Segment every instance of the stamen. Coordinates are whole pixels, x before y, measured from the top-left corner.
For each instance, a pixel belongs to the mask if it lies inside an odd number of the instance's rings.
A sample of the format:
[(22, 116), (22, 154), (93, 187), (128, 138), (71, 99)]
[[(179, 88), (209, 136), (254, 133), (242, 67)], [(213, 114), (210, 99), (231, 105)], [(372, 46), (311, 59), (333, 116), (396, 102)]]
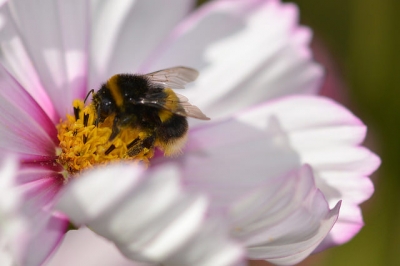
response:
[(137, 128), (127, 126), (122, 128), (116, 128), (114, 123), (115, 115), (111, 115), (105, 119), (96, 126), (96, 121), (98, 121), (97, 112), (93, 104), (85, 106), (83, 101), (79, 100), (75, 100), (73, 104), (74, 115), (67, 115), (67, 118), (58, 124), (58, 134), (59, 144), (61, 151), (57, 160), (70, 174), (74, 174), (78, 173), (82, 170), (98, 164), (107, 164), (113, 161), (120, 160), (132, 160), (136, 162), (143, 162), (147, 165), (154, 154), (154, 136), (150, 136), (148, 132), (144, 132)]
[(80, 109), (75, 107), (73, 108), (74, 112), (75, 118), (77, 121), (79, 118)]
[(115, 145), (112, 144), (106, 151), (105, 154), (107, 155), (115, 149)]
[(83, 123), (86, 128), (88, 124), (89, 114), (84, 114), (84, 122)]

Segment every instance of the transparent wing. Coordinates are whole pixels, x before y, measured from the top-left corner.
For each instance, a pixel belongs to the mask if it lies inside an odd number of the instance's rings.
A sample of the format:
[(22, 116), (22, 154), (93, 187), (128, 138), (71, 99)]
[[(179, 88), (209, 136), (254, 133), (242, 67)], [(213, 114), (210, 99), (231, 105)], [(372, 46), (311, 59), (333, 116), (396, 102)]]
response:
[[(182, 95), (175, 93), (178, 98), (178, 101), (171, 104), (172, 100), (170, 100), (163, 98), (153, 97), (149, 96), (148, 98), (142, 99), (137, 103), (146, 105), (165, 109), (170, 111), (173, 113), (183, 116), (190, 117), (203, 120), (210, 120), (198, 107), (191, 104), (188, 100), (188, 98)], [(172, 110), (167, 106), (178, 106), (178, 108)]]
[(199, 74), (197, 70), (187, 67), (180, 66), (166, 69), (154, 72), (144, 75), (146, 77), (153, 83), (161, 85), (164, 88), (179, 89), (183, 89), (186, 84), (193, 81), (197, 78)]
[[(185, 116), (199, 119), (204, 120), (210, 120), (198, 107), (191, 104), (188, 100), (188, 98), (182, 95), (175, 93), (177, 96), (179, 100), (179, 106), (181, 107), (175, 112), (174, 113)], [(183, 109), (181, 110), (180, 111), (179, 109)]]

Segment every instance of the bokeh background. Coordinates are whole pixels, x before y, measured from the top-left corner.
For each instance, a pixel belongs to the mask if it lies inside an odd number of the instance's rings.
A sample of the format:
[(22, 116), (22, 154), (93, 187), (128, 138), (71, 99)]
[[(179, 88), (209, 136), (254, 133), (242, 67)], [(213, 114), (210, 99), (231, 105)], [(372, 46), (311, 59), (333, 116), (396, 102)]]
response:
[(343, 79), (343, 84), (334, 95), (367, 124), (369, 128), (368, 138), (366, 144), (382, 157), (382, 165), (373, 178), (375, 186), (375, 192), (371, 199), (362, 205), (364, 216), (365, 226), (359, 234), (349, 243), (314, 256), (303, 263), (303, 265), (363, 265), (367, 266), (388, 265), (400, 265), (400, 120), (400, 55), (399, 51), (400, 43), (400, 20), (398, 16), (400, 9), (400, 0), (295, 0), (300, 9), (302, 24), (308, 25), (313, 28), (316, 38), (315, 44), (318, 49), (320, 42), (328, 50), (338, 68), (333, 67), (332, 72), (338, 69), (338, 73)]
[[(382, 165), (372, 178), (375, 185), (375, 192), (371, 199), (362, 205), (364, 216), (365, 226), (353, 240), (346, 244), (312, 256), (300, 265), (305, 266), (329, 266), (346, 265), (359, 266), (400, 265), (400, 177), (400, 17), (400, 0), (293, 0), (289, 1), (299, 5), (301, 23), (311, 27), (314, 32), (313, 48), (316, 60), (324, 64), (327, 70), (327, 81), (322, 92), (344, 104), (366, 123), (369, 129), (366, 145), (382, 157)], [(255, 265), (268, 265), (263, 263), (251, 263)]]

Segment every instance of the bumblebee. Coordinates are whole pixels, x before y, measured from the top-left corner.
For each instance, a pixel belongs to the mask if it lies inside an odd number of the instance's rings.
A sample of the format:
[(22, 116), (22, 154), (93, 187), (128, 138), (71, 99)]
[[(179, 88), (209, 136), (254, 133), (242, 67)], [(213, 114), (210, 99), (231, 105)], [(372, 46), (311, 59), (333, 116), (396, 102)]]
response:
[(203, 120), (209, 120), (209, 118), (201, 112), (199, 108), (191, 104), (185, 96), (176, 93), (171, 89), (183, 89), (186, 83), (194, 81), (198, 76), (198, 72), (194, 69), (183, 67), (173, 67), (143, 75), (133, 74), (118, 74), (113, 76), (105, 83), (101, 87), (95, 94), (92, 90), (93, 97), (92, 101), (97, 117), (95, 123), (96, 127), (108, 117), (113, 116), (112, 132), (109, 139), (110, 143), (125, 127), (131, 127), (137, 129), (143, 133), (128, 145), (128, 155), (133, 157), (145, 149), (149, 150), (153, 150), (155, 146), (160, 147), (166, 155), (172, 155), (179, 152), (186, 140), (188, 129), (187, 117), (191, 117)]

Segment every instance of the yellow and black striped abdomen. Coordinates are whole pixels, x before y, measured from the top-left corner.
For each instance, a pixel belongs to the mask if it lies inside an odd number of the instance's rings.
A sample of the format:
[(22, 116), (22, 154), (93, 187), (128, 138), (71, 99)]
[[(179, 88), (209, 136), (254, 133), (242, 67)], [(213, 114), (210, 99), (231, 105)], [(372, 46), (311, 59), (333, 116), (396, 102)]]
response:
[(113, 75), (107, 82), (106, 87), (110, 92), (113, 99), (117, 107), (121, 109), (124, 105), (124, 98), (121, 89), (119, 85), (119, 79), (120, 75)]
[(179, 108), (181, 108), (179, 105), (179, 100), (177, 96), (172, 89), (166, 88), (168, 89), (164, 89), (165, 99), (164, 109), (160, 109), (159, 111), (159, 115), (161, 122), (165, 122), (169, 120)]

